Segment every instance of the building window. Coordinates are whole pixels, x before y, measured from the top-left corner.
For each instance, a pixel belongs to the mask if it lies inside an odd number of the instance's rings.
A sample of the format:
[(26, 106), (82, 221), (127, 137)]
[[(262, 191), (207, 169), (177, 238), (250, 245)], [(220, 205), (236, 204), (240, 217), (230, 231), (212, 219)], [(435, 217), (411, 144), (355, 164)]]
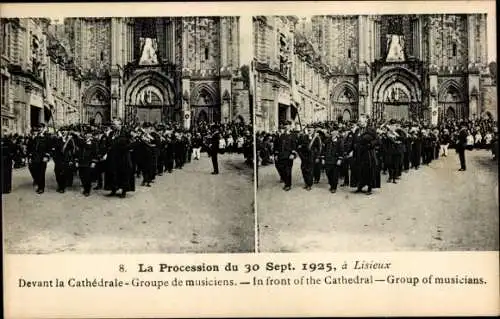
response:
[(2, 51), (1, 51), (3, 55), (7, 55), (8, 57), (10, 43), (9, 39), (10, 39), (8, 27), (8, 25), (7, 23), (3, 23), (2, 26), (1, 33), (2, 31)]
[(2, 75), (0, 79), (1, 91), (1, 106), (4, 107), (8, 105), (8, 79), (6, 76)]
[(349, 60), (352, 56), (352, 54), (351, 49), (348, 49), (347, 53)]
[(103, 61), (104, 61), (104, 53), (102, 50), (100, 53), (100, 60)]
[(209, 58), (209, 49), (210, 48), (206, 47), (204, 52), (205, 56), (205, 60), (208, 60)]
[(452, 56), (455, 57), (457, 56), (457, 47), (456, 43), (453, 43), (452, 46)]

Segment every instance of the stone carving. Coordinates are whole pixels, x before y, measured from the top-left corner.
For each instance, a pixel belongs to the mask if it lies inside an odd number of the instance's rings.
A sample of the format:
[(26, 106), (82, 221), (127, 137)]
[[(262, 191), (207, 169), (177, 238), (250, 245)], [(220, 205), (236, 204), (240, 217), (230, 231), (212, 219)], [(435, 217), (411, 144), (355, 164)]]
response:
[(393, 34), (390, 34), (386, 36), (388, 37), (387, 45), (388, 49), (387, 52), (386, 62), (401, 62), (405, 61), (404, 52), (404, 44), (405, 46), (404, 37), (405, 36)]
[(140, 38), (141, 52), (141, 57), (139, 61), (139, 65), (157, 65), (158, 63), (157, 50), (158, 48), (156, 39), (148, 38)]

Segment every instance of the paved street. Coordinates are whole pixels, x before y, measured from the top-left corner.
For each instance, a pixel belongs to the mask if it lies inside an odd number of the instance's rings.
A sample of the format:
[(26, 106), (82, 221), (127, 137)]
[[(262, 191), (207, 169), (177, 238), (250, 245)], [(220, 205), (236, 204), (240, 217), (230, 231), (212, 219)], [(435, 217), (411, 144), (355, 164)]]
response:
[(45, 194), (38, 195), (33, 191), (31, 178), (27, 169), (14, 170), (13, 191), (3, 197), (4, 234), (6, 251), (10, 253), (44, 254), (49, 253), (233, 253), (254, 251), (253, 170), (245, 165), (243, 155), (219, 155), (220, 176), (211, 175), (211, 161), (204, 152), (201, 159), (188, 164), (182, 169), (156, 178), (156, 182), (149, 188), (140, 186), (140, 179), (136, 180), (136, 192), (128, 193), (125, 199), (104, 197), (109, 192), (93, 191), (88, 199), (81, 194), (79, 178), (75, 179), (75, 186), (64, 194), (57, 193), (52, 161), (47, 170), (47, 185)]
[(434, 251), (491, 250), (499, 250), (498, 185), (497, 161), (491, 161), (491, 153), (484, 151), (467, 151), (468, 170), (464, 173), (458, 172), (459, 164), (457, 154), (452, 149), (448, 157), (439, 159), (417, 171), (413, 170), (404, 174), (397, 185), (385, 183), (387, 176), (382, 175), (382, 188), (374, 191), (372, 196), (352, 193), (352, 188), (340, 188), (336, 194), (331, 194), (324, 173), (321, 182), (309, 192), (303, 189), (303, 182), (300, 172), (300, 160), (295, 160), (292, 191), (283, 191), (274, 165), (259, 168), (258, 212), (259, 228), (259, 252), (314, 252), (325, 251), (338, 252), (361, 251), (409, 251), (430, 250)]

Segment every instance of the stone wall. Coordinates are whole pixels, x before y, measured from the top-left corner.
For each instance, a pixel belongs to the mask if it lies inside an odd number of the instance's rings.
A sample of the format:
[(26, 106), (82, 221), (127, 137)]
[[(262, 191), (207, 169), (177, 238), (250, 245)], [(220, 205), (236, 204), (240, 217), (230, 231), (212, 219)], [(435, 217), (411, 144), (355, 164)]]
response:
[(468, 55), (467, 17), (462, 15), (434, 15), (429, 18), (429, 29), (432, 34), (431, 35), (430, 63), (436, 65), (441, 69), (445, 67), (467, 71)]
[(188, 54), (182, 58), (187, 61), (187, 64), (191, 70), (220, 70), (220, 50), (219, 25), (219, 18), (206, 18), (194, 17), (192, 18), (184, 18), (184, 36), (187, 36), (187, 51), (183, 51)]
[(481, 96), (482, 100), (481, 99), (482, 110), (481, 115), (485, 116), (488, 112), (495, 120), (498, 120), (498, 116), (497, 97), (497, 86), (495, 85), (487, 85), (482, 88)]
[(244, 84), (242, 80), (238, 79), (232, 82), (232, 121), (237, 120), (240, 116), (244, 121), (246, 123), (251, 123), (250, 105), (249, 94), (249, 89), (244, 88)]
[(323, 38), (326, 42), (324, 46), (327, 63), (332, 66), (340, 66), (351, 63), (357, 63), (359, 54), (358, 35), (358, 18), (355, 16), (339, 16), (337, 17), (330, 17), (330, 21), (328, 24), (328, 28), (324, 31), (328, 34)]

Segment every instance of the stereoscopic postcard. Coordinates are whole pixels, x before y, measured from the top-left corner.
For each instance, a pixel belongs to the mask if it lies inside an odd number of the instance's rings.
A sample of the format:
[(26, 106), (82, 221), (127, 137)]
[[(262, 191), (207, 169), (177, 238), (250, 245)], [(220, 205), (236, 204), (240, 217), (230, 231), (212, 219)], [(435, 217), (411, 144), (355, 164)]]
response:
[(496, 16), (495, 1), (320, 1), (242, 2), (201, 2), (0, 4), (2, 205), (4, 276), (4, 314), (5, 318), (172, 317), (500, 315), (499, 288), (498, 145)]

